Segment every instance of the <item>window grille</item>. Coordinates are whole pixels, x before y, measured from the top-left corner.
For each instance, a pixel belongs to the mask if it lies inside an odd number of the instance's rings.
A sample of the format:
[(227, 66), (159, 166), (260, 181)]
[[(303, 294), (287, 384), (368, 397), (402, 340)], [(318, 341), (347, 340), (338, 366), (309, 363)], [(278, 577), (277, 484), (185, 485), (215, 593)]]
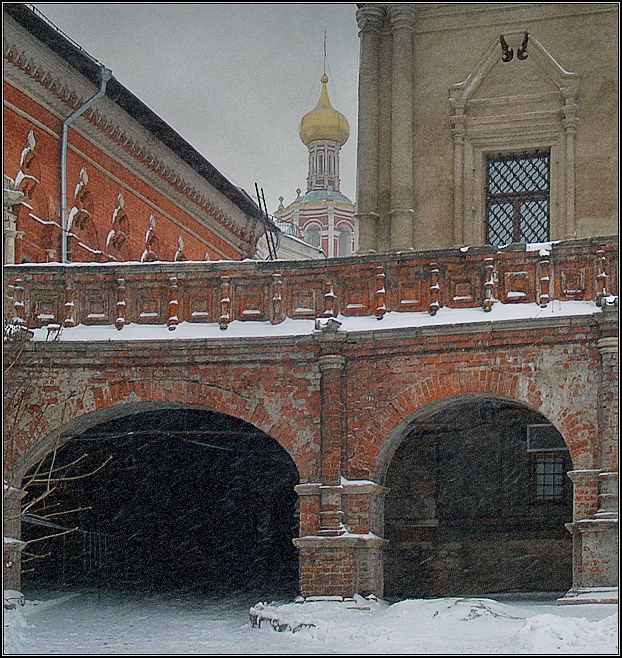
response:
[(550, 192), (550, 151), (538, 151), (536, 152), (487, 157), (486, 200), (486, 234), (488, 243), (497, 246), (508, 244), (512, 242), (544, 242), (549, 240)]
[(564, 486), (566, 474), (565, 461), (564, 457), (539, 453), (535, 455), (534, 472), (534, 497), (537, 502), (558, 502), (564, 499)]

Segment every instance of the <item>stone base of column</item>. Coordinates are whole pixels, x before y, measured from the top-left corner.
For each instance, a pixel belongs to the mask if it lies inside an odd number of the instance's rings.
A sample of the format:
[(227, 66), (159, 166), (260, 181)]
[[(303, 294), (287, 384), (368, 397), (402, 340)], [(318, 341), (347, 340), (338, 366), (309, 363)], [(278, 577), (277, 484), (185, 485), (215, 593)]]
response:
[[(573, 535), (575, 549), (573, 573), (573, 586), (563, 600), (576, 603), (593, 602), (595, 598), (610, 599), (609, 591), (618, 589), (618, 520), (611, 518), (594, 518), (581, 520), (565, 525)], [(578, 597), (577, 593), (594, 593), (589, 596)]]
[(300, 566), (300, 592), (302, 596), (334, 596), (351, 597), (355, 594), (367, 595), (372, 594), (382, 598), (383, 592), (382, 549), (388, 541), (371, 533), (363, 535), (347, 533), (342, 535), (333, 537), (321, 536), (306, 536), (292, 540), (300, 552), (299, 562)]
[(390, 245), (391, 251), (405, 251), (414, 249), (414, 210), (409, 208), (399, 208), (390, 210), (389, 214), (391, 226), (391, 243)]
[(595, 515), (595, 519), (613, 519), (617, 521), (618, 517), (618, 471), (603, 471), (598, 475), (599, 489), (598, 500), (599, 502), (598, 509)]
[(375, 253), (377, 249), (377, 224), (379, 220), (379, 213), (371, 212), (366, 213), (359, 213), (355, 214), (353, 219), (358, 225), (358, 233), (359, 233), (357, 254), (364, 254)]
[(595, 604), (594, 603), (605, 604), (607, 603), (618, 604), (618, 587), (606, 588), (607, 587), (597, 588), (575, 588), (573, 587), (561, 598), (557, 600), (557, 605)]

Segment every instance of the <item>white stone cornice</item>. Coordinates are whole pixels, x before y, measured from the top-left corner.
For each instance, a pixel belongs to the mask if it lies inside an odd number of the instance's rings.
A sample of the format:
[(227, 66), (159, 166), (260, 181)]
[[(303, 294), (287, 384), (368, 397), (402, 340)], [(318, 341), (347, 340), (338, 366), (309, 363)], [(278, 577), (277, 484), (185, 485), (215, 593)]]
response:
[(396, 4), (387, 6), (387, 16), (391, 26), (392, 30), (396, 30), (405, 29), (412, 30), (414, 26), (415, 18), (417, 10), (417, 6), (410, 4)]
[(385, 10), (382, 6), (368, 4), (358, 8), (356, 12), (356, 18), (359, 29), (362, 31), (366, 29), (380, 30), (384, 23), (386, 16)]
[(618, 336), (611, 336), (609, 337), (602, 338), (597, 341), (597, 346), (599, 353), (603, 354), (610, 353), (618, 353), (619, 349), (619, 341)]
[(342, 370), (345, 365), (345, 358), (340, 355), (323, 355), (318, 358), (318, 363), (322, 372), (327, 370), (334, 369)]
[(294, 544), (300, 548), (313, 548), (317, 549), (326, 548), (375, 548), (379, 549), (385, 546), (389, 541), (372, 533), (363, 534), (345, 533), (337, 536), (323, 536), (313, 535), (300, 537), (293, 539)]

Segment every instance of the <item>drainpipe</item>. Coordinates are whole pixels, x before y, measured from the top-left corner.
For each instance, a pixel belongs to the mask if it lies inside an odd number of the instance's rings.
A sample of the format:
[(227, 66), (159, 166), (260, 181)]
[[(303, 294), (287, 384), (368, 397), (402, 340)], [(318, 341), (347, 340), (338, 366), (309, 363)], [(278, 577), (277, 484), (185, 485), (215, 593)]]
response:
[(107, 82), (112, 76), (111, 70), (102, 66), (100, 70), (101, 80), (101, 85), (100, 89), (92, 98), (88, 100), (63, 121), (62, 129), (61, 148), (61, 225), (62, 229), (61, 238), (61, 263), (68, 263), (67, 244), (68, 227), (67, 206), (67, 158), (68, 136), (68, 126), (79, 116), (83, 113), (105, 94)]

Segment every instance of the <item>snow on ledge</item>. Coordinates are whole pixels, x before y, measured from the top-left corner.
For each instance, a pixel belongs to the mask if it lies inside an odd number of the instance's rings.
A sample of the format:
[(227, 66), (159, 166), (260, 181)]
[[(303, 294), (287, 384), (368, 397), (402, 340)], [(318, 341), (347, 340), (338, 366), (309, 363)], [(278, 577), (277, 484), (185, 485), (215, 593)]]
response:
[(7, 536), (3, 536), (3, 544), (21, 544), (25, 543), (22, 540), (12, 537)]
[[(315, 329), (315, 320), (286, 318), (283, 322), (274, 325), (269, 322), (247, 321), (232, 321), (224, 331), (216, 323), (181, 322), (172, 330), (166, 325), (129, 323), (119, 330), (113, 325), (83, 325), (62, 328), (58, 340), (67, 342), (177, 340), (237, 338), (263, 338), (312, 335)], [(602, 310), (594, 301), (562, 301), (552, 300), (544, 308), (535, 303), (503, 304), (497, 301), (487, 313), (481, 308), (452, 309), (442, 306), (434, 316), (425, 311), (417, 312), (387, 312), (380, 321), (374, 316), (354, 317), (338, 316), (339, 332), (365, 332), (392, 329), (445, 326), (461, 324), (591, 315)], [(55, 332), (43, 327), (33, 330), (35, 341), (44, 341), (55, 337)]]
[(341, 476), (341, 486), (366, 486), (371, 485), (378, 486), (378, 483), (374, 482), (370, 480), (349, 480), (343, 476)]

